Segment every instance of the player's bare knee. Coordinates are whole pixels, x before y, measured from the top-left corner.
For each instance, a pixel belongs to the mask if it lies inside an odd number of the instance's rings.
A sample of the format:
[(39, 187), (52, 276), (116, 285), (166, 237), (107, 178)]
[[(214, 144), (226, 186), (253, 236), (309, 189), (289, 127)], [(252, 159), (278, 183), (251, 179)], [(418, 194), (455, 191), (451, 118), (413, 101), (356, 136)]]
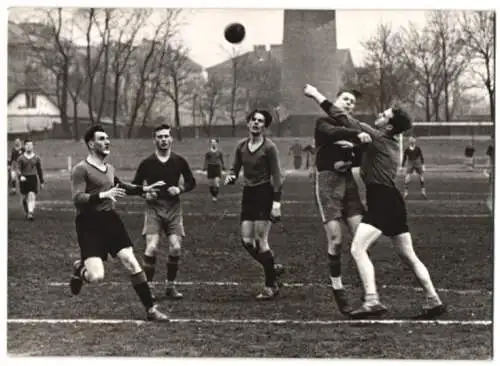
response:
[(93, 283), (98, 282), (103, 280), (105, 275), (104, 266), (86, 266), (86, 280), (91, 283)]
[(181, 244), (181, 240), (178, 236), (174, 235), (173, 235), (169, 237), (169, 255), (172, 256), (181, 256), (182, 247)]
[(151, 255), (156, 255), (157, 251), (158, 251), (159, 239), (159, 235), (146, 235), (146, 254)]
[(140, 272), (142, 269), (131, 247), (127, 248), (125, 248), (119, 251), (117, 255), (117, 256), (127, 271), (133, 274)]
[(241, 242), (244, 248), (250, 248), (254, 246), (254, 238), (247, 236), (241, 236)]

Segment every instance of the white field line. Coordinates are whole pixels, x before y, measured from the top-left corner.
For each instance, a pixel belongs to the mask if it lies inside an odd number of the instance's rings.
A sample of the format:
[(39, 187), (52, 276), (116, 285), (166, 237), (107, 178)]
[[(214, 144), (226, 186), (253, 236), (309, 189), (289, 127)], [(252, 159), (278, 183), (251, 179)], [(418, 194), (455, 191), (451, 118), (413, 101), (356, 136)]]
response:
[[(237, 282), (211, 281), (179, 281), (175, 283), (180, 286), (203, 286), (236, 287), (241, 286), (245, 287), (254, 285), (258, 285), (257, 283), (253, 284)], [(489, 290), (473, 289), (461, 289), (437, 288), (436, 291), (444, 293), (454, 293), (463, 295), (474, 294), (483, 294), (490, 295), (493, 293)], [(297, 288), (308, 287), (316, 287), (329, 288), (331, 285), (319, 283), (282, 283), (283, 287)], [(380, 288), (387, 289), (406, 289), (420, 292), (424, 291), (421, 288), (401, 285), (384, 285)], [(102, 286), (104, 285), (115, 286), (129, 284), (125, 282), (115, 281), (110, 281), (108, 282), (102, 282), (96, 285)], [(69, 282), (50, 282), (47, 284), (51, 287), (67, 287)], [(149, 283), (154, 287), (164, 285), (164, 282), (157, 281)], [(95, 286), (96, 284), (91, 285)]]
[[(421, 320), (399, 319), (374, 319), (352, 320), (307, 320), (285, 319), (226, 319), (204, 318), (197, 319), (195, 318), (173, 318), (168, 322), (173, 323), (187, 323), (210, 324), (222, 325), (227, 324), (245, 324), (300, 325), (368, 325), (372, 324), (387, 325), (421, 324), (422, 325), (454, 325), (487, 326), (492, 324), (492, 320)], [(127, 324), (142, 325), (149, 322), (143, 320), (121, 319), (30, 319), (16, 318), (7, 320), (8, 324), (106, 324)]]

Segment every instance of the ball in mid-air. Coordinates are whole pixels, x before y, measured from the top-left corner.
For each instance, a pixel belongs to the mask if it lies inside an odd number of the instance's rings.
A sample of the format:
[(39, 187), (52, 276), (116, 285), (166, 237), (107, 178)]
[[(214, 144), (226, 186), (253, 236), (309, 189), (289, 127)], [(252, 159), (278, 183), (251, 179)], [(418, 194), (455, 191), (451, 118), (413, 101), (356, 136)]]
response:
[(239, 43), (244, 39), (246, 31), (245, 32), (245, 27), (240, 23), (231, 23), (225, 28), (224, 35), (225, 39), (229, 42), (234, 44)]

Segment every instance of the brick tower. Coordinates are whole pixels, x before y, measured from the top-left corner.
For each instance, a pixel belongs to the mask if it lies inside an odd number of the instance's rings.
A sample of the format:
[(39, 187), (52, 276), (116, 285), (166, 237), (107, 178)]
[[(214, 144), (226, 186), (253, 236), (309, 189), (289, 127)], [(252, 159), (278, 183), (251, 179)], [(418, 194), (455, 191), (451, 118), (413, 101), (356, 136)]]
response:
[(303, 95), (303, 86), (307, 83), (315, 85), (329, 97), (333, 97), (339, 86), (335, 54), (337, 49), (335, 10), (284, 10), (283, 60), (281, 84), (281, 115), (285, 123), (294, 135), (310, 135), (314, 128), (306, 121), (312, 119), (321, 114), (319, 107)]

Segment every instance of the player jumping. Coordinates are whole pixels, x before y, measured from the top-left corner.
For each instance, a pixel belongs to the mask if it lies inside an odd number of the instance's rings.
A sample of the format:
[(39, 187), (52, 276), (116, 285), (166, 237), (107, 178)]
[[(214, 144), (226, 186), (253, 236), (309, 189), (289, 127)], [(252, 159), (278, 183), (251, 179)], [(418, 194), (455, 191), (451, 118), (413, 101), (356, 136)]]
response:
[[(181, 247), (182, 239), (185, 235), (180, 197), (181, 194), (188, 192), (195, 188), (196, 183), (189, 165), (186, 159), (172, 151), (173, 136), (170, 125), (163, 124), (154, 129), (155, 152), (142, 161), (138, 168), (132, 183), (138, 185), (150, 185), (161, 180), (167, 184), (157, 192), (145, 193), (146, 205), (143, 233), (146, 239), (146, 246), (144, 256), (144, 269), (148, 281), (151, 282), (154, 276), (156, 265), (158, 247), (162, 230), (166, 234), (169, 245), (167, 264), (166, 297), (172, 299), (182, 299), (183, 295), (175, 289), (175, 285), (181, 254)], [(183, 177), (183, 185), (178, 184), (181, 176)]]
[(17, 173), (19, 180), (20, 192), (22, 196), (22, 205), (28, 220), (34, 220), (34, 212), (36, 205), (36, 196), (38, 193), (39, 183), (40, 185), (40, 189), (43, 189), (44, 180), (40, 157), (35, 154), (33, 141), (29, 138), (24, 141), (24, 152), (17, 160), (16, 165)]
[(311, 97), (316, 101), (329, 116), (348, 128), (354, 128), (369, 134), (373, 142), (367, 145), (363, 158), (362, 167), (362, 175), (367, 189), (367, 211), (355, 232), (351, 247), (351, 253), (355, 261), (364, 289), (364, 301), (361, 307), (350, 312), (351, 318), (364, 318), (385, 313), (387, 309), (380, 301), (376, 286), (374, 267), (367, 252), (373, 243), (383, 234), (390, 237), (402, 260), (411, 268), (426, 294), (422, 312), (417, 318), (433, 318), (445, 313), (446, 309), (435, 289), (427, 269), (417, 256), (413, 248), (412, 239), (407, 223), (407, 215), (405, 202), (395, 184), (399, 159), (398, 150), (398, 141), (395, 136), (411, 128), (411, 120), (405, 111), (395, 106), (381, 113), (375, 123), (375, 128), (348, 117), (345, 113), (329, 101), (315, 88), (310, 90)]
[(235, 184), (242, 167), (244, 178), (244, 186), (241, 207), (241, 240), (244, 247), (253, 258), (263, 266), (265, 277), (265, 286), (263, 292), (257, 295), (257, 300), (266, 300), (274, 298), (279, 292), (279, 285), (277, 279), (283, 271), (283, 267), (276, 263), (269, 245), (268, 238), (272, 222), (280, 220), (281, 214), (281, 191), (283, 181), (280, 166), (278, 151), (276, 145), (271, 140), (264, 136), (265, 129), (269, 127), (272, 121), (272, 117), (268, 111), (256, 109), (249, 114), (246, 119), (249, 132), (249, 137), (239, 142), (235, 152), (233, 166), (225, 180), (225, 184)]
[(218, 140), (213, 137), (210, 141), (210, 147), (209, 151), (205, 155), (204, 166), (203, 170), (207, 173), (207, 178), (209, 181), (209, 189), (213, 202), (216, 202), (219, 193), (220, 185), (220, 181), (223, 171), (225, 170), (222, 152), (218, 149)]
[[(101, 126), (95, 125), (87, 130), (84, 136), (84, 140), (89, 150), (89, 156), (75, 166), (71, 174), (73, 200), (78, 214), (75, 221), (77, 236), (80, 249), (81, 259), (74, 262), (70, 286), (71, 292), (75, 295), (80, 293), (83, 283), (93, 283), (104, 279), (104, 266), (103, 261), (107, 260), (108, 254), (119, 259), (122, 264), (129, 273), (133, 287), (145, 308), (147, 313), (147, 320), (167, 321), (168, 317), (157, 309), (153, 302), (152, 294), (145, 275), (133, 251), (133, 245), (121, 219), (115, 210), (115, 201), (127, 194), (140, 194), (154, 190), (156, 186), (144, 187), (123, 183), (116, 177), (114, 167), (104, 161), (109, 154), (110, 139)], [(159, 187), (162, 182), (157, 183)]]
[[(342, 282), (341, 269), (342, 235), (342, 220), (346, 223), (352, 235), (361, 221), (364, 208), (351, 170), (352, 164), (355, 159), (352, 143), (344, 140), (349, 139), (355, 139), (359, 142), (370, 142), (369, 136), (354, 129), (347, 129), (331, 118), (323, 117), (317, 120), (315, 128), (316, 164), (314, 184), (316, 201), (324, 227), (327, 239), (327, 251), (329, 266), (329, 274), (335, 299), (340, 312), (346, 315), (350, 310), (347, 295)], [(346, 114), (351, 112), (357, 99), (352, 91), (342, 90), (337, 95), (335, 105)], [(306, 96), (314, 98), (316, 89), (309, 85), (305, 85), (304, 92)]]
[(420, 147), (416, 145), (416, 141), (415, 137), (409, 137), (409, 146), (405, 150), (402, 164), (403, 168), (408, 160), (408, 165), (406, 168), (406, 173), (404, 183), (404, 191), (403, 198), (406, 198), (408, 195), (408, 188), (411, 181), (411, 176), (414, 171), (419, 175), (420, 186), (421, 190), (421, 195), (426, 199), (426, 192), (424, 178), (424, 173), (425, 169), (423, 153)]

